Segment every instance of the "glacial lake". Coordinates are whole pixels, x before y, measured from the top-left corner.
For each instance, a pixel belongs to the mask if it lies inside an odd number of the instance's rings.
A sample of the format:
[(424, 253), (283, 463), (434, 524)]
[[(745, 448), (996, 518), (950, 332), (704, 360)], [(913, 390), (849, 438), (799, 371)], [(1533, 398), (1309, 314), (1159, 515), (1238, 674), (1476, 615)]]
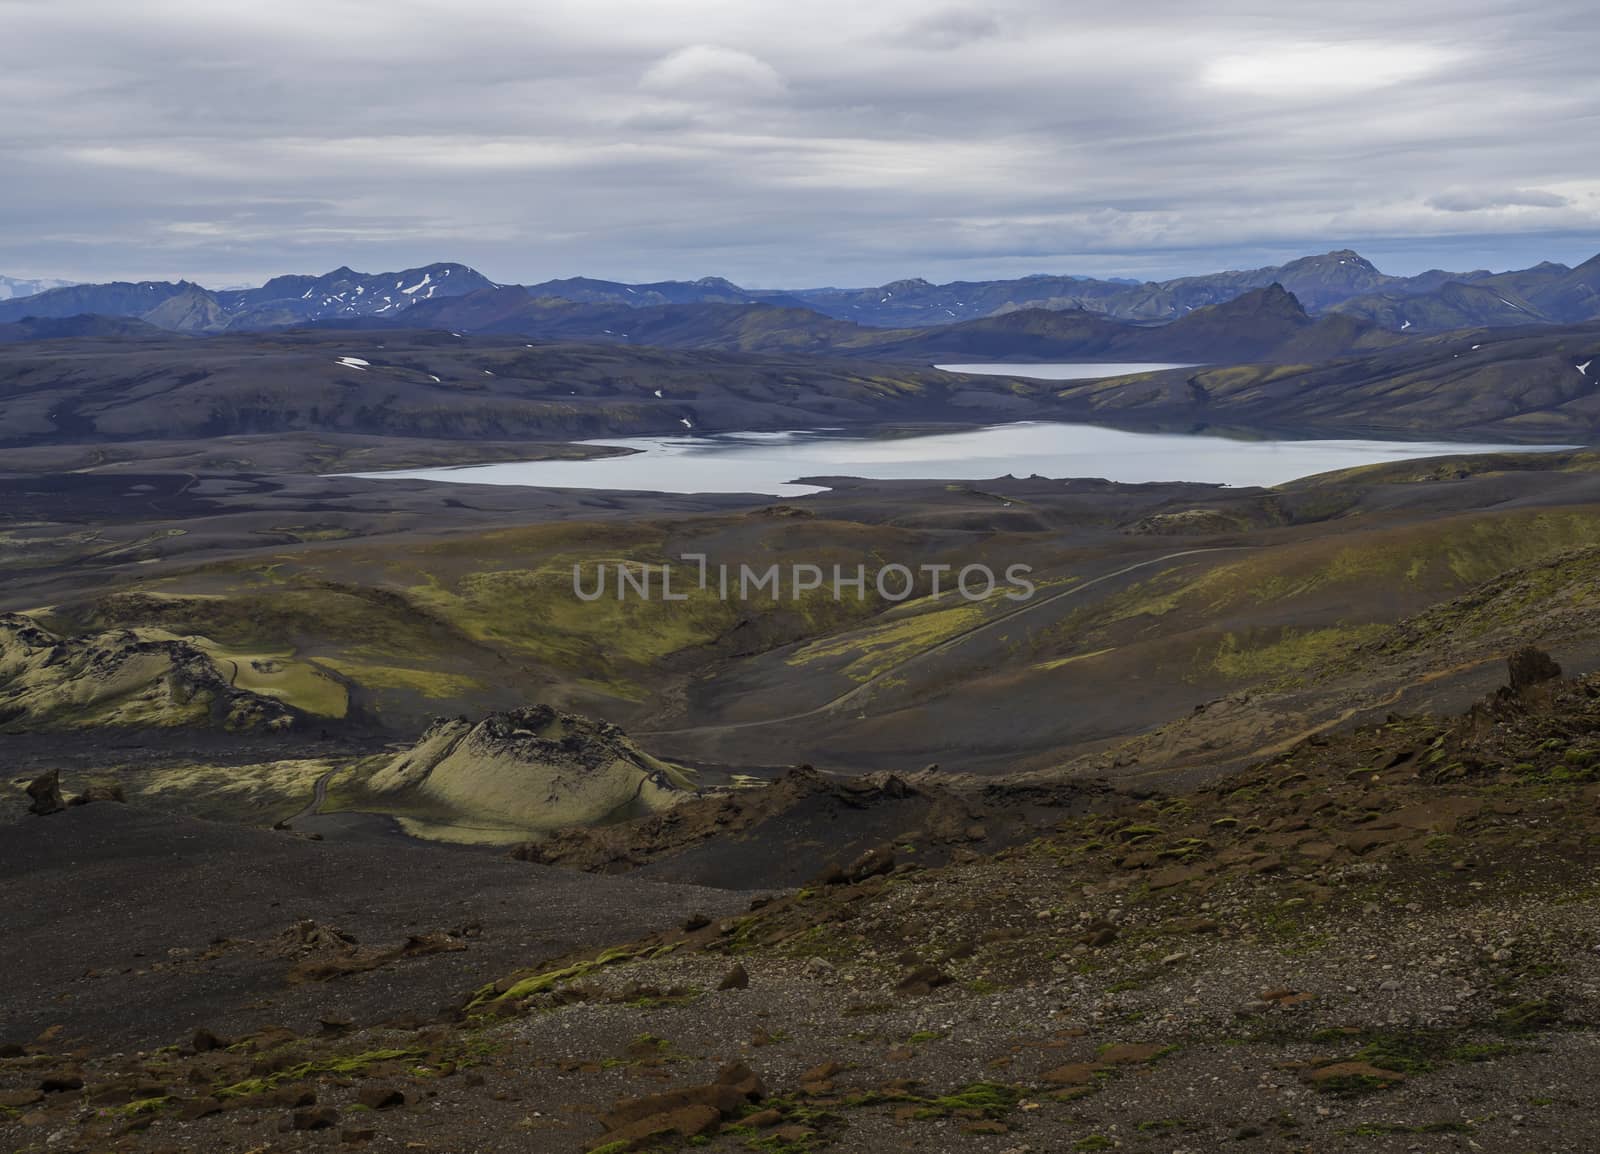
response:
[[(685, 493), (752, 493), (793, 497), (824, 491), (823, 487), (797, 483), (801, 477), (856, 477), (874, 479), (986, 480), (1001, 477), (1101, 478), (1118, 482), (1189, 481), (1241, 486), (1272, 486), (1316, 473), (1399, 460), (1496, 451), (1550, 451), (1566, 447), (1366, 440), (1233, 439), (1221, 436), (1131, 432), (1091, 425), (1049, 422), (1014, 422), (952, 432), (925, 431), (869, 434), (837, 429), (606, 438), (582, 443), (635, 450), (628, 454), (581, 461), (520, 462), (354, 474), (360, 477), (597, 490)], [(1166, 363), (966, 363), (935, 366), (952, 371), (1060, 380), (1091, 379), (1189, 366)]]
[(603, 439), (584, 443), (635, 449), (633, 454), (580, 461), (518, 462), (358, 474), (362, 477), (580, 489), (656, 491), (674, 493), (753, 493), (795, 497), (824, 490), (795, 482), (802, 477), (848, 476), (877, 479), (985, 480), (1005, 475), (1062, 478), (1096, 477), (1120, 482), (1189, 481), (1268, 486), (1330, 470), (1414, 458), (1494, 451), (1548, 451), (1561, 446), (1542, 446), (1352, 440), (1237, 440), (1216, 436), (1136, 433), (1080, 424), (1019, 422), (962, 431), (870, 436), (827, 430)]
[(932, 366), (943, 371), (984, 375), (997, 375), (1056, 381), (1083, 380), (1151, 372), (1196, 366), (1186, 363), (1059, 363), (986, 362), (982, 363), (943, 363)]

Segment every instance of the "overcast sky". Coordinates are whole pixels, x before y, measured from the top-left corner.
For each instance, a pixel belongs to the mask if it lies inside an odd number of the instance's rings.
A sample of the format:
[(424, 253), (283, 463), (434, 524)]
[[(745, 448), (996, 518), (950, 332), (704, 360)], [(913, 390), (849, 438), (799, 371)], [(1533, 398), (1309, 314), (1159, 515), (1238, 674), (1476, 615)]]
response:
[(1453, 0), (1087, 4), (1024, 0), (356, 0), (0, 0), (0, 273), (85, 279), (189, 277), (217, 287), (347, 264), (370, 272), (456, 259), (508, 283), (579, 274), (638, 281), (719, 274), (752, 286), (877, 283), (904, 276), (974, 279), (1044, 272), (1162, 276), (1271, 263), (1302, 253), (1352, 245), (1392, 272), (1580, 261), (1600, 250), (1600, 28), (1590, 0)]

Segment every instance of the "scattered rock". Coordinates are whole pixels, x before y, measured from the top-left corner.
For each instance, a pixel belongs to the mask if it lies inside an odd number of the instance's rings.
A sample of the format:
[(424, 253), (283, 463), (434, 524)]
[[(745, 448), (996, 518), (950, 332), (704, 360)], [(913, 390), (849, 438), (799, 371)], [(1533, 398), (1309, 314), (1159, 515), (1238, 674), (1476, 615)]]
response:
[(872, 877), (890, 873), (896, 866), (896, 857), (892, 846), (881, 846), (866, 851), (847, 867), (846, 873), (849, 881), (860, 882)]
[(820, 978), (831, 976), (835, 971), (836, 967), (830, 962), (819, 956), (810, 956), (804, 964), (804, 972), (806, 976), (813, 978)]
[(54, 769), (36, 778), (25, 788), (30, 800), (29, 813), (41, 816), (57, 813), (66, 808), (60, 789), (59, 778), (59, 769)]
[(187, 1101), (183, 1103), (178, 1112), (179, 1118), (184, 1121), (193, 1121), (223, 1112), (225, 1108), (221, 1101), (213, 1097), (208, 1096)]
[(205, 1053), (213, 1051), (226, 1049), (231, 1043), (226, 1039), (207, 1029), (201, 1028), (196, 1031), (190, 1044), (196, 1053)]
[(296, 1111), (291, 1117), (291, 1128), (296, 1131), (312, 1131), (332, 1128), (338, 1124), (339, 1116), (338, 1110), (329, 1105)]
[(357, 1101), (362, 1105), (372, 1110), (382, 1110), (406, 1105), (406, 1095), (402, 1090), (390, 1085), (369, 1083), (362, 1086), (357, 1095)]
[(1562, 669), (1546, 652), (1535, 647), (1525, 647), (1511, 654), (1507, 661), (1511, 691), (1519, 693), (1532, 686), (1545, 682), (1558, 679), (1562, 676)]
[(73, 807), (83, 806), (96, 802), (112, 802), (126, 804), (125, 793), (121, 785), (117, 784), (92, 786), (74, 797), (67, 804)]
[(950, 976), (930, 965), (917, 965), (907, 972), (896, 985), (896, 991), (902, 995), (913, 996), (923, 996), (935, 989), (948, 984), (952, 981)]
[(746, 989), (749, 985), (749, 977), (744, 965), (736, 962), (719, 983), (717, 989), (721, 991), (741, 989)]

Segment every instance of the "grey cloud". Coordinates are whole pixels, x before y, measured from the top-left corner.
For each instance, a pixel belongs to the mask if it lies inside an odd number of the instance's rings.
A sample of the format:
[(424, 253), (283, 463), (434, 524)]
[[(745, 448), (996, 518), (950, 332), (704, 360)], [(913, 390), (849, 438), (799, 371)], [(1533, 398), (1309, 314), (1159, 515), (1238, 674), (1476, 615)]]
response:
[(1537, 189), (1514, 189), (1505, 191), (1457, 190), (1430, 197), (1427, 202), (1428, 206), (1444, 212), (1465, 213), (1511, 207), (1560, 208), (1569, 206), (1572, 202), (1568, 197)]
[(0, 102), (14, 112), (0, 122), (6, 205), (0, 216), (0, 273), (87, 278), (154, 275), (237, 281), (327, 266), (404, 267), (436, 259), (464, 259), (502, 282), (578, 273), (639, 279), (719, 273), (751, 284), (876, 282), (910, 274), (943, 279), (1047, 271), (1167, 276), (1350, 244), (1382, 254), (1393, 271), (1588, 257), (1600, 244), (1600, 160), (1587, 145), (1600, 101), (1580, 3), (1420, 0), (1397, 22), (1393, 3), (1358, 0), (1335, 11), (1240, 0), (1202, 6), (1162, 0), (1112, 11), (1025, 0), (931, 7), (921, 0), (779, 2), (518, 0), (283, 0), (271, 6), (179, 0), (133, 6), (122, 0), (0, 1)]
[(992, 12), (975, 8), (942, 9), (922, 16), (905, 28), (904, 37), (907, 43), (935, 50), (951, 50), (985, 39), (999, 35), (1001, 28), (1000, 21)]

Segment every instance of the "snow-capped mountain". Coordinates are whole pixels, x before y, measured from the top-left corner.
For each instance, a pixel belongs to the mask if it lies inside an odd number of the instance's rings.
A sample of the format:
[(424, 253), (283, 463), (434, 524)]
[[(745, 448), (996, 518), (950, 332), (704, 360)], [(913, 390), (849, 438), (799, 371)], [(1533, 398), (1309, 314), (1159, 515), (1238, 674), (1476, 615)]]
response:
[(256, 328), (339, 318), (394, 316), (423, 301), (454, 296), (497, 286), (468, 266), (454, 263), (441, 263), (395, 272), (369, 274), (342, 267), (322, 276), (291, 275), (274, 278), (258, 289), (214, 293), (231, 327)]
[(16, 298), (32, 296), (53, 289), (67, 287), (75, 282), (55, 279), (20, 279), (0, 275), (0, 300), (8, 300)]
[(463, 295), (496, 285), (469, 267), (451, 262), (394, 272), (366, 274), (343, 267), (321, 276), (281, 276), (258, 288), (214, 292), (192, 283), (145, 282), (59, 287), (0, 303), (0, 323), (30, 318), (60, 318), (85, 314), (137, 317), (173, 331), (206, 332), (283, 327), (325, 320), (369, 317), (390, 318), (423, 301)]

